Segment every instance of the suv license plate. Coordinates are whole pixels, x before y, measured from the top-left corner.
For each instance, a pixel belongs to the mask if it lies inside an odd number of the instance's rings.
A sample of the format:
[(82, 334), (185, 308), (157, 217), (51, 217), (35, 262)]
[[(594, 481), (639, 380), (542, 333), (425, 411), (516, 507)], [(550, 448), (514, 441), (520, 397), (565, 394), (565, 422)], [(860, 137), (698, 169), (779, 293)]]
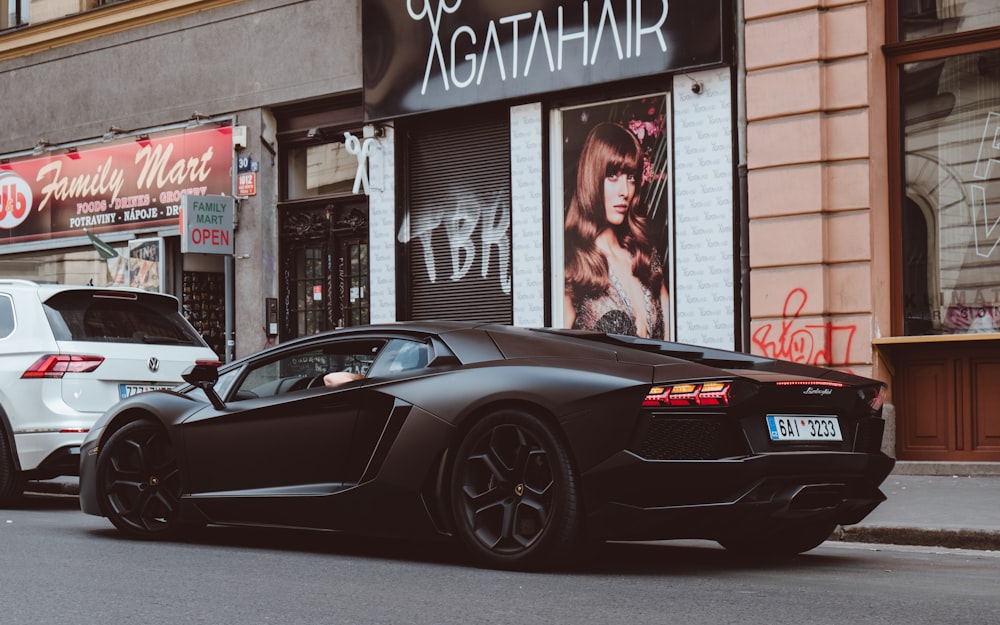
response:
[(173, 388), (174, 385), (160, 385), (148, 384), (144, 385), (140, 384), (119, 384), (119, 388), (120, 398), (123, 399), (142, 393), (155, 390), (159, 390)]
[(843, 441), (838, 418), (829, 416), (791, 415), (767, 415), (766, 418), (771, 441)]

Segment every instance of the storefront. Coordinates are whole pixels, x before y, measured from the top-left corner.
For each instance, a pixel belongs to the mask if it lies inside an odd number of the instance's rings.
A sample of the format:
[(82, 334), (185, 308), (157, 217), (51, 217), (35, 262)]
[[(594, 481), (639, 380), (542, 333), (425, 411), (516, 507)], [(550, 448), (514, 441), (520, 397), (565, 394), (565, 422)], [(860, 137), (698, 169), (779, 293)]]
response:
[(0, 276), (75, 284), (127, 286), (174, 294), (183, 300), (186, 315), (218, 354), (224, 354), (223, 267), (220, 259), (204, 254), (181, 254), (180, 223), (183, 196), (233, 195), (233, 128), (229, 117), (175, 127), (128, 133), (110, 133), (102, 139), (65, 145), (39, 145), (29, 153), (5, 156), (0, 163)]
[[(583, 307), (568, 295), (567, 259), (594, 253), (594, 242), (570, 233), (568, 211), (575, 195), (587, 137), (606, 131), (634, 146), (634, 166), (596, 175), (621, 174), (640, 196), (626, 213), (648, 274), (656, 278), (631, 290), (625, 284), (607, 297), (620, 300), (638, 322), (608, 326), (622, 331), (729, 348), (737, 346), (746, 322), (739, 314), (738, 262), (734, 242), (740, 229), (734, 182), (733, 7), (730, 1), (670, 4), (662, 0), (630, 0), (594, 2), (463, 0), (411, 3), (375, 0), (363, 3), (364, 91), (365, 120), (379, 133), (392, 133), (394, 154), (378, 154), (378, 163), (397, 162), (391, 195), (396, 217), (392, 246), (372, 235), (373, 256), (389, 259), (397, 287), (396, 316), (400, 319), (461, 318), (540, 326), (577, 325)], [(385, 201), (386, 190), (373, 195), (373, 209)], [(372, 260), (373, 274), (384, 270)]]
[[(0, 226), (0, 276), (83, 284), (129, 284), (177, 295), (183, 310), (222, 356), (241, 357), (279, 341), (336, 326), (362, 323), (370, 316), (366, 261), (368, 198), (352, 188), (358, 161), (346, 151), (345, 131), (361, 136), (361, 3), (356, 0), (181, 0), (170, 2), (81, 3), (71, 0), (26, 3), (17, 27), (0, 32), (0, 79), (7, 85), (31, 85), (35, 97), (14, 98), (0, 112), (0, 187), (6, 189)], [(225, 253), (185, 252), (177, 208), (180, 196), (194, 193), (234, 198), (233, 230)], [(393, 284), (380, 298), (394, 298)], [(228, 319), (232, 335), (223, 336)]]
[(276, 111), (281, 173), (278, 207), (279, 295), (276, 299), (279, 341), (340, 327), (361, 325), (371, 322), (371, 292), (369, 246), (369, 202), (362, 188), (354, 189), (360, 162), (350, 150), (350, 144), (363, 134), (360, 92), (301, 105), (280, 108)]
[(889, 3), (887, 56), (889, 85), (890, 164), (895, 185), (890, 196), (893, 262), (893, 335), (875, 343), (892, 368), (897, 416), (897, 453), (902, 460), (1000, 461), (1000, 385), (1000, 200), (1000, 109), (1000, 16), (993, 1), (901, 0)]

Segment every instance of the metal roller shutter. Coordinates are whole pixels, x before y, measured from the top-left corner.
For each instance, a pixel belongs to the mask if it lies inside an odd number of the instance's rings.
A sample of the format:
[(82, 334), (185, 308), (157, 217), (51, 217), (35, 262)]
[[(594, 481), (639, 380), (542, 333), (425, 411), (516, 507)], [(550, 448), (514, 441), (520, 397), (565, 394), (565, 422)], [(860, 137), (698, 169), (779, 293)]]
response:
[(511, 286), (510, 145), (509, 118), (505, 111), (491, 119), (480, 117), (469, 123), (448, 119), (438, 123), (422, 123), (408, 132), (409, 246), (408, 257), (410, 268), (410, 318), (415, 319), (454, 319), (511, 323), (513, 318)]

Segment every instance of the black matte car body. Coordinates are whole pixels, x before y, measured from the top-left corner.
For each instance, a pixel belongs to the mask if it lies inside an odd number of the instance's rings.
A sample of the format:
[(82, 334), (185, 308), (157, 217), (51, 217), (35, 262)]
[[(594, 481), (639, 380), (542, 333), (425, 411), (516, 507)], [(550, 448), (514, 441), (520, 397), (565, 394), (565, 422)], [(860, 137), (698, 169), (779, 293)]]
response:
[[(480, 563), (496, 567), (529, 568), (552, 565), (590, 541), (710, 538), (735, 551), (789, 555), (815, 548), (839, 525), (858, 523), (885, 498), (878, 488), (895, 462), (882, 452), (881, 382), (838, 371), (721, 350), (616, 335), (457, 322), (411, 322), (339, 330), (291, 341), (220, 368), (202, 363), (185, 375), (190, 387), (141, 394), (118, 403), (96, 424), (81, 449), (81, 507), (87, 513), (106, 516), (123, 532), (138, 539), (170, 536), (185, 528), (207, 524), (243, 524), (321, 529), (400, 537), (456, 537)], [(795, 429), (819, 424), (820, 431), (798, 433), (807, 440), (771, 440), (768, 415)], [(366, 377), (335, 388), (322, 385), (322, 373), (342, 366)]]

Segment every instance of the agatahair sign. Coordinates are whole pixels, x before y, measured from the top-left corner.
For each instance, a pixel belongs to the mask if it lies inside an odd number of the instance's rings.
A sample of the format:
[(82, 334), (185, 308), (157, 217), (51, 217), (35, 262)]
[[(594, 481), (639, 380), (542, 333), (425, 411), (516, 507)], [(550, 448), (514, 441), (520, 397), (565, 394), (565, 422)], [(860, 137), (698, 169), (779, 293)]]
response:
[(366, 118), (374, 120), (549, 92), (564, 89), (722, 64), (728, 62), (732, 0), (595, 0), (366, 0), (363, 4), (363, 35)]

